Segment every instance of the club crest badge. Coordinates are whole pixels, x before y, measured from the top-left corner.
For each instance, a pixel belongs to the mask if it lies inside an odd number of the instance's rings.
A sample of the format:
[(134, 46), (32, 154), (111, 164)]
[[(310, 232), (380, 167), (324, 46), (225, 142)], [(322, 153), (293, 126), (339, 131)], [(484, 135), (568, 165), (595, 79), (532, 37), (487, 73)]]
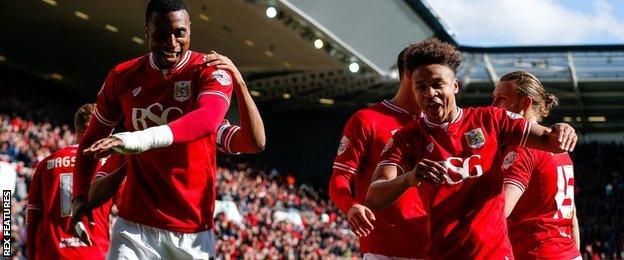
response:
[(191, 89), (191, 81), (178, 81), (174, 82), (174, 99), (181, 102), (185, 101), (189, 99), (191, 94), (190, 87)]
[(232, 80), (230, 76), (226, 71), (222, 70), (217, 70), (213, 72), (212, 71), (212, 75), (213, 79), (217, 80), (221, 85), (226, 86), (231, 84), (232, 82)]
[(485, 143), (485, 137), (480, 127), (475, 129), (471, 130), (468, 132), (464, 133), (466, 139), (469, 146), (470, 147), (474, 149), (481, 148)]
[(339, 148), (338, 149), (337, 154), (340, 155), (348, 148), (349, 144), (349, 139), (345, 136), (343, 136), (340, 142)]
[(513, 164), (517, 157), (517, 153), (514, 151), (510, 151), (505, 157), (502, 166), (503, 169), (507, 169)]

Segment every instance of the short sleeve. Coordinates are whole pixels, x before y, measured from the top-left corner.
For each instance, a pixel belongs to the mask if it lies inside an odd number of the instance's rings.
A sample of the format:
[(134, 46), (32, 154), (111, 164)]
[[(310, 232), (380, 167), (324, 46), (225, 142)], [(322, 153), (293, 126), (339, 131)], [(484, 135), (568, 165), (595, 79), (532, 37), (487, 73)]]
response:
[(232, 138), (236, 132), (240, 130), (240, 126), (235, 125), (231, 125), (228, 121), (224, 119), (217, 129), (216, 141), (217, 149), (223, 153), (232, 154), (236, 155), (241, 153), (232, 151), (231, 146), (230, 146)]
[(490, 108), (492, 109), (494, 121), (499, 131), (499, 141), (506, 145), (511, 146), (516, 146), (523, 147), (526, 143), (528, 136), (530, 132), (530, 122), (520, 115), (503, 109), (497, 108)]
[(356, 174), (360, 168), (360, 164), (363, 160), (372, 137), (372, 132), (366, 123), (367, 122), (364, 115), (359, 111), (350, 118), (344, 128), (333, 166), (334, 170), (344, 171), (349, 173)]
[(117, 75), (113, 69), (108, 75), (103, 85), (98, 93), (97, 98), (97, 104), (94, 113), (95, 118), (101, 123), (107, 126), (113, 127), (117, 125), (121, 116), (119, 100), (115, 93), (117, 88)]
[(218, 69), (214, 70), (213, 67), (208, 67), (203, 70), (200, 75), (199, 85), (200, 89), (198, 96), (198, 98), (205, 95), (215, 95), (221, 97), (229, 106), (233, 89), (233, 79), (231, 75), (228, 71), (222, 69)]
[(505, 154), (503, 162), (501, 166), (503, 173), (504, 179), (503, 183), (513, 185), (517, 187), (524, 192), (528, 186), (532, 173), (535, 167), (535, 162), (533, 157), (529, 152), (528, 148), (518, 148), (509, 149)]
[(414, 148), (422, 146), (420, 138), (416, 138), (418, 135), (412, 124), (410, 124), (397, 132), (387, 143), (381, 155), (381, 159), (377, 166), (393, 165), (399, 168), (402, 174), (413, 169), (415, 167), (416, 149)]

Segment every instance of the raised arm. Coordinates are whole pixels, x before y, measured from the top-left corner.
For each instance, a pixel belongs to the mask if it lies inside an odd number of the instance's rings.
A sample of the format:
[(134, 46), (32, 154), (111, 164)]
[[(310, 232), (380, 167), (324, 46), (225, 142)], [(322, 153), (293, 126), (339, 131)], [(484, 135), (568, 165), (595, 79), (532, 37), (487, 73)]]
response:
[(266, 143), (263, 121), (244, 80), (240, 72), (228, 57), (224, 56), (213, 51), (204, 58), (207, 66), (215, 66), (219, 69), (224, 69), (230, 71), (234, 77), (234, 90), (238, 101), (238, 105), (240, 120), (240, 129), (233, 133), (228, 144), (228, 149), (234, 152), (247, 153), (257, 153), (263, 151)]
[(528, 147), (551, 152), (556, 153), (569, 152), (573, 151), (578, 139), (578, 138), (573, 127), (565, 123), (559, 123), (555, 124), (550, 127), (545, 127), (533, 122), (530, 126), (530, 130), (525, 145)]

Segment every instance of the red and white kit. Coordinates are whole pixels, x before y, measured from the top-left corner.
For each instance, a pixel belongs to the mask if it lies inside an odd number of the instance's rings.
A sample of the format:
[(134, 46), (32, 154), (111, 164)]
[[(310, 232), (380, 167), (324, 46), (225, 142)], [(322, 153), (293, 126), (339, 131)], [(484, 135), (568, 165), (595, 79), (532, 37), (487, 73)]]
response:
[(425, 159), (443, 162), (448, 169), (445, 184), (435, 185), (424, 182), (418, 188), (422, 200), (429, 214), (429, 224), (431, 239), (427, 252), (428, 257), (432, 259), (498, 259), (513, 258), (511, 246), (507, 234), (506, 220), (504, 215), (503, 176), (500, 167), (502, 159), (501, 144), (521, 145), (525, 142), (530, 129), (528, 121), (518, 115), (501, 109), (488, 107), (489, 108), (476, 108), (458, 109), (457, 117), (449, 123), (437, 124), (430, 122), (426, 116), (406, 126), (396, 133), (383, 155), (379, 165), (396, 165), (402, 172), (411, 171), (420, 160)]
[[(354, 180), (356, 189), (349, 194), (337, 194), (331, 197), (335, 203), (345, 214), (355, 204), (364, 202), (374, 172), (382, 152), (388, 140), (400, 129), (405, 125), (413, 121), (415, 117), (405, 110), (388, 101), (383, 102), (357, 112), (352, 116), (345, 126), (336, 158), (333, 167), (333, 178), (338, 178), (334, 190), (347, 192), (339, 187), (349, 187)], [(424, 210), (416, 189), (411, 188), (391, 206), (374, 212), (376, 219), (373, 223), (374, 229), (368, 236), (359, 238), (360, 248), (362, 252), (398, 257), (415, 258), (423, 258), (428, 241), (426, 217)]]
[(514, 254), (517, 259), (573, 259), (581, 256), (576, 246), (572, 230), (572, 222), (575, 210), (574, 199), (574, 170), (572, 161), (567, 153), (556, 154), (529, 148), (514, 148), (508, 148), (502, 167), (505, 176), (504, 183), (515, 185), (523, 191), (523, 195), (518, 201), (508, 219), (509, 235), (513, 248)]

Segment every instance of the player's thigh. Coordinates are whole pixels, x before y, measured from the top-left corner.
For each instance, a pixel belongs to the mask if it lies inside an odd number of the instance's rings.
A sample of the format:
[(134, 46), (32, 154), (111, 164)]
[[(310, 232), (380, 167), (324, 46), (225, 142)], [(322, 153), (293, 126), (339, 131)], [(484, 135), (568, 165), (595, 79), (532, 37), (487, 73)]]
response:
[(125, 259), (123, 260), (148, 259), (160, 259), (160, 255), (153, 245), (158, 245), (158, 234), (150, 230), (145, 230), (141, 225), (118, 218), (113, 227), (110, 245), (106, 258), (108, 260)]
[(163, 253), (163, 258), (180, 259), (212, 259), (215, 255), (216, 240), (214, 232), (211, 230), (197, 233), (189, 233), (167, 232), (166, 249)]

